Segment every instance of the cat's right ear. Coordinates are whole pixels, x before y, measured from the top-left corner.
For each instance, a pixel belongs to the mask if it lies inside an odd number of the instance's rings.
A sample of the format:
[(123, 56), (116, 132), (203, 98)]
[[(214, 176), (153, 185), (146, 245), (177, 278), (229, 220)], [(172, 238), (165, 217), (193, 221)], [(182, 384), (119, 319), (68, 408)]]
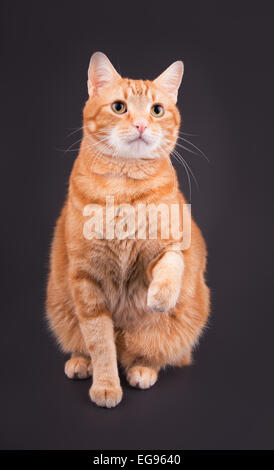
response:
[(106, 55), (100, 52), (95, 52), (92, 56), (90, 62), (88, 72), (88, 90), (89, 96), (93, 95), (101, 88), (111, 85), (115, 81), (121, 78), (109, 60)]
[(157, 85), (161, 87), (171, 96), (175, 103), (177, 102), (177, 98), (178, 90), (180, 86), (182, 79), (184, 71), (184, 65), (182, 61), (177, 61), (172, 64), (158, 77), (154, 81)]

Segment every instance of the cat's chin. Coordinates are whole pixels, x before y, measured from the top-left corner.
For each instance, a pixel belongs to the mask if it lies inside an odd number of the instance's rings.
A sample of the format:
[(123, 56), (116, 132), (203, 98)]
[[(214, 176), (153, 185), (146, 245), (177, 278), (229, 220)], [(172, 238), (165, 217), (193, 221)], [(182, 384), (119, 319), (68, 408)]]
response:
[(154, 160), (158, 158), (159, 158), (155, 153), (155, 152), (150, 151), (152, 152), (135, 153), (137, 152), (128, 152), (117, 154), (116, 154), (115, 158), (119, 158), (122, 160), (132, 161), (136, 162), (139, 160)]
[(117, 156), (121, 158), (130, 160), (147, 159), (153, 159), (157, 158), (155, 146), (147, 143), (143, 141), (134, 141), (128, 144), (122, 148), (117, 149)]

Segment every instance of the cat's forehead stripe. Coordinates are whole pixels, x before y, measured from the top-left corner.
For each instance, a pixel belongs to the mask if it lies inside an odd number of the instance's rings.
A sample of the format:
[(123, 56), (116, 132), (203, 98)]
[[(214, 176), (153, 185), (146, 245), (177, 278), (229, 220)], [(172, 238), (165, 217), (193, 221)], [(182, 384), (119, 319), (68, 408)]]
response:
[(128, 99), (130, 96), (135, 95), (139, 95), (148, 96), (148, 98), (152, 98), (152, 94), (148, 82), (144, 82), (143, 80), (136, 80), (126, 79), (123, 84), (124, 85), (123, 90), (125, 99)]

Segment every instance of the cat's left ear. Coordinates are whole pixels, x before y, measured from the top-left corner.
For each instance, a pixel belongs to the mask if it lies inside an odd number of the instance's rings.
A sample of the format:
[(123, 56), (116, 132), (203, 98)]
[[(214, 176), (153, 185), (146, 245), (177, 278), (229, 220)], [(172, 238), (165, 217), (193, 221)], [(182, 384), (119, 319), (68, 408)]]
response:
[(154, 81), (156, 85), (164, 89), (168, 93), (169, 93), (172, 98), (176, 104), (177, 100), (178, 90), (180, 86), (183, 77), (184, 69), (184, 65), (182, 61), (177, 61), (172, 64), (158, 77)]
[(88, 72), (88, 92), (90, 96), (96, 92), (101, 88), (109, 86), (117, 80), (121, 78), (109, 60), (106, 55), (101, 52), (95, 52), (92, 56), (90, 62)]

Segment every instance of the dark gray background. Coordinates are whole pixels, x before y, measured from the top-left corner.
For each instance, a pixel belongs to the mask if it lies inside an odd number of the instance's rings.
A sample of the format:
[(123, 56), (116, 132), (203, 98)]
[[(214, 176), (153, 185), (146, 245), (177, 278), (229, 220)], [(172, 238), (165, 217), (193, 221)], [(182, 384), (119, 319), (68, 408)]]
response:
[[(273, 146), (273, 12), (252, 7), (250, 2), (244, 6), (219, 11), (205, 2), (188, 7), (191, 2), (97, 2), (1, 1), (1, 149), (0, 168), (1, 234), (0, 447), (7, 449), (273, 449), (274, 389), (273, 364)], [(134, 78), (154, 78), (174, 60), (184, 59), (185, 73), (178, 105), (183, 115), (183, 131), (198, 134), (190, 139), (203, 149), (212, 164), (187, 152), (182, 153), (199, 180), (199, 192), (193, 183), (192, 209), (208, 243), (208, 282), (212, 292), (212, 313), (209, 325), (196, 352), (194, 365), (184, 369), (167, 369), (150, 391), (133, 390), (124, 382), (124, 399), (114, 410), (99, 409), (88, 398), (89, 381), (70, 382), (63, 374), (64, 358), (49, 333), (44, 318), (44, 306), (49, 246), (55, 221), (64, 199), (71, 167), (78, 151), (62, 152), (81, 137), (80, 132), (68, 137), (74, 128), (80, 127), (82, 108), (87, 97), (86, 76), (90, 55), (97, 50), (106, 52), (122, 75)], [(181, 187), (189, 195), (187, 179), (182, 167), (177, 166)]]

